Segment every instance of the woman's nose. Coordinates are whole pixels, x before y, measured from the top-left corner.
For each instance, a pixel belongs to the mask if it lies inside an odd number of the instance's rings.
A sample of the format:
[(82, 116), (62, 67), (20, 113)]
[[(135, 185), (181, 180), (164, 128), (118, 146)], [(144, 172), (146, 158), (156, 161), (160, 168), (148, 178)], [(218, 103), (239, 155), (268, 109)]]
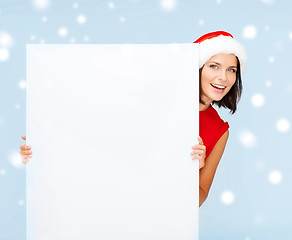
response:
[(227, 74), (225, 70), (223, 70), (219, 71), (218, 75), (219, 74), (218, 78), (223, 81), (225, 81), (227, 79), (226, 74)]

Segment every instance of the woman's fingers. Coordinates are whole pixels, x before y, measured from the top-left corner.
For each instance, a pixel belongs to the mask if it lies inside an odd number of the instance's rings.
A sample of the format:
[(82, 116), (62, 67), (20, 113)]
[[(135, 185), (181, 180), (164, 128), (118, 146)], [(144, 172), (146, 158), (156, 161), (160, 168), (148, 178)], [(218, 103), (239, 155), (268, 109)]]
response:
[(27, 145), (23, 145), (19, 148), (22, 150), (30, 150), (31, 148), (31, 146)]
[(199, 136), (198, 138), (199, 144), (204, 145), (202, 138)]
[(199, 169), (200, 169), (205, 166), (206, 149), (206, 146), (205, 146), (201, 137), (198, 137), (198, 142), (200, 143), (193, 146), (192, 147), (193, 150), (190, 155), (191, 155), (193, 160), (198, 159), (199, 161)]
[(22, 136), (22, 139), (25, 140), (26, 140), (26, 136)]
[(197, 144), (195, 145), (194, 146), (193, 144), (192, 149), (197, 150), (195, 149), (206, 150), (206, 146), (205, 145)]
[(31, 157), (32, 156), (25, 156), (27, 157), (22, 157), (22, 162), (25, 164), (30, 161)]
[(192, 156), (196, 154), (200, 155), (204, 154), (204, 151), (202, 150), (197, 149), (197, 150), (192, 151), (190, 155)]
[(23, 155), (31, 155), (32, 153), (32, 151), (30, 150), (24, 150), (20, 151), (20, 154)]

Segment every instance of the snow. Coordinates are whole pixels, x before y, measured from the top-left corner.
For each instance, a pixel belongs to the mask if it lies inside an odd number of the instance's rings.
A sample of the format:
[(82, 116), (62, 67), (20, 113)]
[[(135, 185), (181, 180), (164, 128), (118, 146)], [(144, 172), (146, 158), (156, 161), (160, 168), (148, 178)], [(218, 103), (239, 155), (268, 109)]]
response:
[(21, 108), (21, 105), (17, 103), (18, 104), (15, 104), (14, 108), (17, 110)]
[(167, 11), (171, 11), (176, 7), (177, 3), (177, 1), (175, 0), (161, 0), (160, 3), (161, 7), (165, 10)]
[(3, 62), (8, 60), (10, 56), (10, 53), (8, 49), (4, 48), (0, 48), (0, 62)]
[(276, 127), (278, 131), (284, 133), (289, 131), (290, 129), (290, 124), (289, 120), (285, 118), (282, 118), (278, 120), (276, 124)]
[(41, 20), (42, 22), (46, 23), (48, 20), (49, 19), (45, 16), (43, 16)]
[(6, 175), (6, 171), (4, 169), (0, 169), (0, 175), (2, 176)]
[(125, 22), (125, 17), (121, 16), (123, 17), (120, 17), (120, 22)]
[(114, 9), (115, 8), (115, 4), (112, 2), (110, 2), (109, 1), (108, 6), (110, 9)]
[(74, 9), (78, 9), (79, 8), (79, 4), (77, 3), (73, 3), (73, 7)]
[(20, 80), (22, 81), (19, 81), (18, 85), (20, 89), (23, 89), (23, 91), (26, 87), (26, 81), (24, 80)]
[(40, 10), (44, 10), (47, 9), (50, 4), (50, 0), (33, 0), (33, 5), (36, 9)]
[(283, 178), (282, 173), (278, 170), (274, 170), (270, 172), (268, 177), (270, 182), (270, 183), (275, 185), (281, 183)]
[(24, 204), (24, 200), (20, 199), (18, 202), (19, 207), (20, 206), (23, 206)]
[(58, 32), (61, 37), (63, 37), (67, 36), (68, 32), (67, 28), (63, 27), (59, 28), (59, 31)]
[(81, 16), (80, 14), (77, 18), (77, 22), (80, 24), (82, 24), (86, 23), (87, 19), (86, 16), (81, 14)]
[(22, 163), (22, 159), (20, 153), (15, 151), (11, 153), (9, 157), (10, 162), (14, 167), (18, 168), (22, 168), (24, 164)]
[(202, 26), (203, 24), (204, 26), (204, 22), (205, 23), (203, 19), (200, 19), (198, 22), (198, 24)]
[(233, 203), (235, 198), (235, 197), (232, 191), (226, 190), (228, 191), (224, 191), (221, 195), (221, 200), (225, 205), (229, 205)]
[(270, 4), (274, 3), (274, 0), (262, 0), (260, 1), (266, 4)]
[(247, 39), (253, 39), (255, 38), (257, 34), (257, 30), (255, 26), (251, 25), (249, 25), (245, 27), (243, 31), (243, 37)]
[(251, 101), (251, 102), (253, 106), (259, 108), (257, 107), (262, 107), (264, 104), (265, 100), (264, 96), (260, 93), (257, 93), (253, 95)]
[(270, 56), (268, 59), (269, 62), (272, 63), (276, 60), (275, 59), (273, 56)]
[(271, 87), (272, 86), (272, 82), (269, 80), (267, 80), (265, 84), (267, 87)]
[(36, 39), (35, 35), (31, 35), (30, 38), (31, 41), (35, 41)]
[(75, 43), (76, 42), (75, 38), (70, 38), (70, 43)]
[(251, 131), (247, 130), (242, 130), (239, 134), (238, 138), (242, 145), (243, 145), (248, 148), (250, 148), (255, 147), (257, 143), (257, 139), (256, 137)]
[(9, 33), (5, 32), (0, 32), (0, 47), (7, 48), (11, 48), (13, 46), (13, 42), (14, 42), (12, 37)]

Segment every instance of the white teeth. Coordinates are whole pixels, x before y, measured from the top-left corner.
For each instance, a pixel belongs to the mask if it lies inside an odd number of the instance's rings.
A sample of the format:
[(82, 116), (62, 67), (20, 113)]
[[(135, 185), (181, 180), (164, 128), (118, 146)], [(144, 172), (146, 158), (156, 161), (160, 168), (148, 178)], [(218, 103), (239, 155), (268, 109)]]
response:
[(211, 83), (211, 85), (218, 88), (223, 89), (226, 87), (224, 86), (219, 86)]

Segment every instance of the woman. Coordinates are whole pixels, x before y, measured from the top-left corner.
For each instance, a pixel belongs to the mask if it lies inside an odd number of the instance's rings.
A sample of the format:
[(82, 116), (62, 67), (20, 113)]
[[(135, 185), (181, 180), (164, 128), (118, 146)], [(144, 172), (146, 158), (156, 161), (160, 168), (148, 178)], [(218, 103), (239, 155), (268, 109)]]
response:
[[(199, 44), (199, 69), (200, 88), (199, 119), (200, 123), (199, 132), (199, 144), (192, 146), (192, 151), (191, 153), (192, 159), (199, 159), (200, 176), (199, 201), (200, 207), (207, 198), (216, 170), (225, 148), (229, 133), (229, 125), (221, 119), (216, 111), (211, 105), (215, 104), (220, 107), (228, 108), (232, 114), (236, 111), (237, 104), (240, 98), (242, 89), (241, 75), (246, 62), (246, 55), (242, 46), (235, 40), (231, 34), (223, 31), (218, 31), (205, 34), (194, 42)], [(31, 159), (31, 146), (21, 145), (21, 155), (25, 164)], [(27, 138), (21, 137), (25, 140)]]
[(216, 111), (212, 106), (214, 104), (220, 107), (228, 108), (233, 115), (235, 113), (242, 90), (242, 84), (241, 77), (246, 61), (246, 54), (243, 47), (235, 40), (231, 34), (223, 31), (218, 31), (205, 34), (194, 42), (199, 44), (200, 89), (199, 118), (200, 123), (199, 132), (199, 144), (192, 147), (193, 151), (191, 153), (192, 159), (199, 159), (200, 179), (199, 197), (200, 195), (199, 205), (201, 206), (207, 197), (218, 165), (225, 148), (229, 133), (229, 125), (221, 119)]

